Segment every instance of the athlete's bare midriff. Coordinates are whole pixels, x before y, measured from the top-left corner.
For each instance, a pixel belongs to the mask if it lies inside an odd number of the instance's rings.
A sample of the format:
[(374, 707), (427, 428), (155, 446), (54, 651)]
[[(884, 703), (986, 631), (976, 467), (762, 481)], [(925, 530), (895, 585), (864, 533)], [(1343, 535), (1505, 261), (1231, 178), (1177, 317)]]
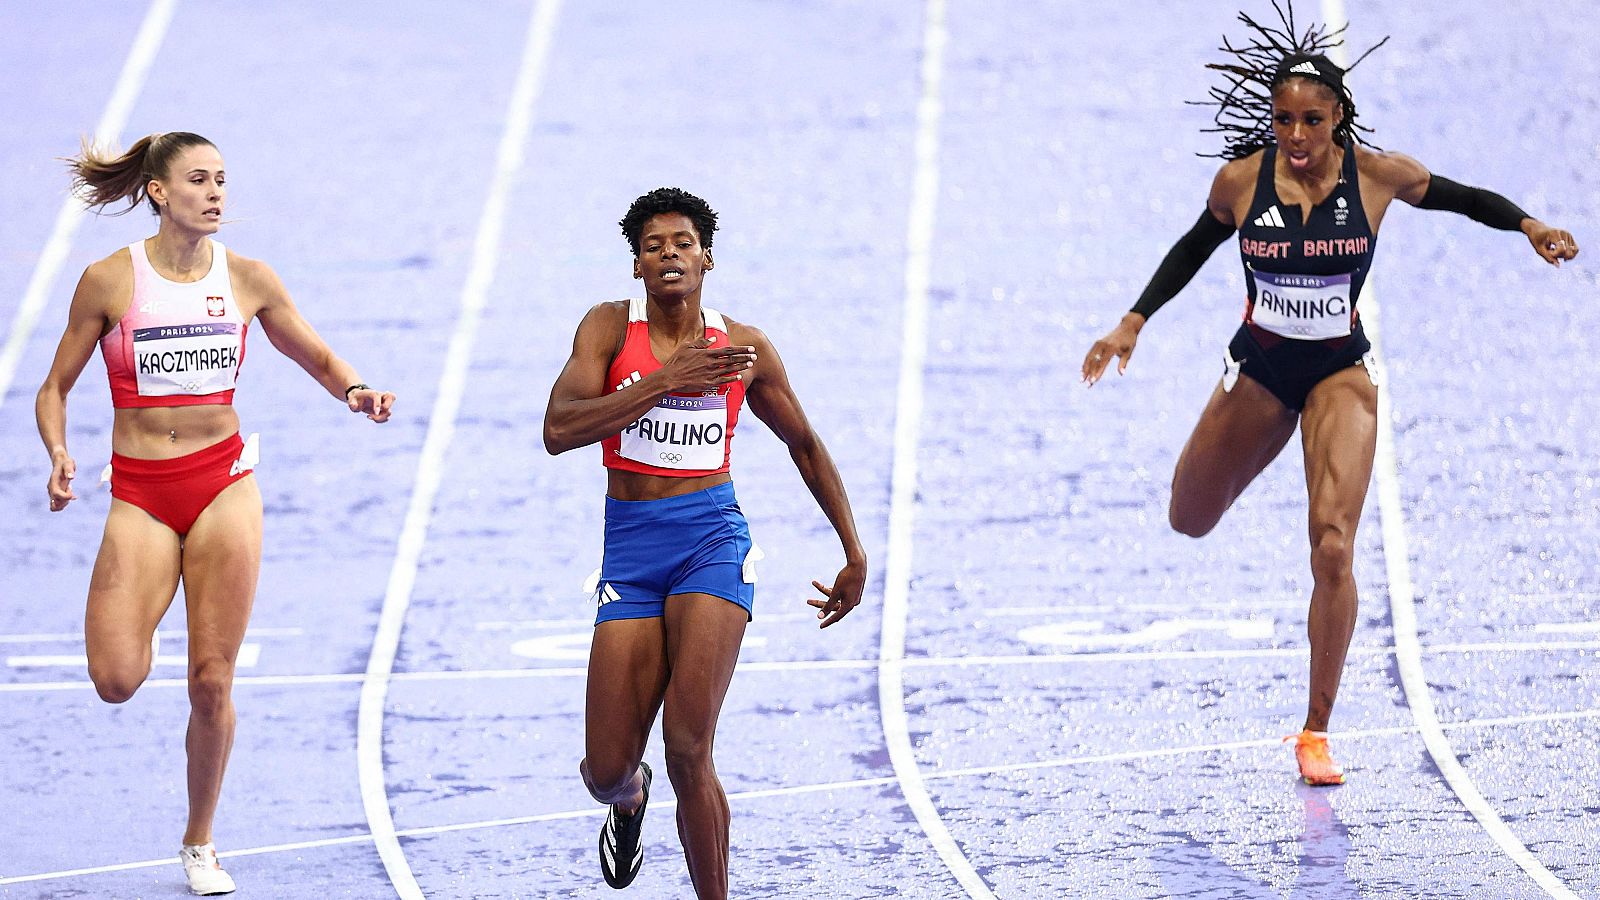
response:
[(703, 490), (732, 481), (731, 475), (726, 472), (694, 477), (671, 477), (632, 472), (616, 469), (608, 469), (607, 495), (613, 499), (625, 501), (643, 501), (663, 499)]
[(171, 459), (195, 452), (230, 437), (240, 431), (240, 422), (234, 407), (223, 404), (166, 407), (124, 408), (115, 410), (111, 450), (119, 455), (142, 459)]

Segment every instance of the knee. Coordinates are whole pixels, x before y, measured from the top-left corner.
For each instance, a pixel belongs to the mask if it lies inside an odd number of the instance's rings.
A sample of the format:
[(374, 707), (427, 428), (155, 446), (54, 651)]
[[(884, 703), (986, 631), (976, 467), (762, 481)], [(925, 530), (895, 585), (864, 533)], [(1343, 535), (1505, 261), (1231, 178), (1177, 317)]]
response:
[(634, 776), (638, 769), (637, 761), (630, 764), (620, 759), (602, 760), (592, 756), (584, 759), (580, 765), (580, 772), (592, 795), (599, 799), (617, 798), (622, 796), (632, 784)]
[(675, 785), (684, 784), (704, 773), (712, 770), (712, 734), (695, 731), (664, 731), (664, 752), (669, 777)]
[(120, 704), (132, 698), (145, 679), (143, 674), (127, 670), (102, 670), (91, 667), (90, 672), (91, 679), (100, 698), (107, 703)]
[(1354, 547), (1354, 536), (1352, 530), (1330, 525), (1316, 529), (1312, 536), (1311, 566), (1314, 579), (1319, 584), (1341, 583), (1353, 579)]
[(188, 689), (193, 713), (203, 717), (219, 716), (229, 707), (234, 668), (230, 662), (220, 658), (192, 664), (188, 681)]

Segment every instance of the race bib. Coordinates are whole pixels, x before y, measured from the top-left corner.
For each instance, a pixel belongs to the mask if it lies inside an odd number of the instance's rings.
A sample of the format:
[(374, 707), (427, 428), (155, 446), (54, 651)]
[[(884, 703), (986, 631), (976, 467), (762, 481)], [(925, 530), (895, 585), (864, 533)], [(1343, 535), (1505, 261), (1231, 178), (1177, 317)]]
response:
[(656, 407), (622, 431), (620, 453), (624, 458), (662, 468), (688, 470), (713, 470), (721, 468), (726, 457), (727, 400), (725, 395), (689, 397), (668, 395), (658, 401)]
[(236, 323), (207, 323), (135, 329), (133, 333), (134, 366), (139, 396), (205, 395), (233, 389), (240, 358), (240, 326)]
[(1253, 324), (1282, 337), (1303, 340), (1322, 340), (1350, 335), (1352, 323), (1351, 294), (1351, 277), (1349, 273), (1328, 276), (1270, 273), (1251, 270), (1257, 292), (1250, 318)]

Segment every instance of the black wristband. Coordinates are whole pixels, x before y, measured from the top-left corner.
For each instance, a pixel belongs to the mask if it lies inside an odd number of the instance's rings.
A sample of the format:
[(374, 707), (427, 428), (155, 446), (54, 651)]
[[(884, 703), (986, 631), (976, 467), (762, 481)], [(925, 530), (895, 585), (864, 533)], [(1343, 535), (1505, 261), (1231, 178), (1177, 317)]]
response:
[(1132, 309), (1147, 319), (1158, 309), (1172, 298), (1190, 281), (1220, 244), (1233, 234), (1235, 229), (1220, 222), (1207, 207), (1194, 225), (1169, 251)]
[(371, 390), (370, 385), (363, 383), (357, 383), (350, 386), (345, 390), (344, 395), (348, 403), (350, 395), (353, 391), (360, 390)]
[(1520, 231), (1522, 221), (1530, 216), (1513, 202), (1494, 192), (1461, 184), (1439, 175), (1433, 174), (1423, 197), (1416, 205), (1423, 209), (1452, 211), (1466, 216), (1480, 223), (1499, 230)]

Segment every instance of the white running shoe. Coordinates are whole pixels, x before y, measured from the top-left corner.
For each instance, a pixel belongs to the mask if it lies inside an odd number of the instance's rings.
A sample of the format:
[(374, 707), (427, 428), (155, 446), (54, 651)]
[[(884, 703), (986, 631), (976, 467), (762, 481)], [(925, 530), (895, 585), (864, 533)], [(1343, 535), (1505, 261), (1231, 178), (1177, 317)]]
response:
[(180, 851), (179, 858), (184, 868), (190, 890), (193, 894), (205, 896), (233, 893), (236, 889), (234, 880), (221, 868), (213, 843), (201, 845), (184, 845)]

